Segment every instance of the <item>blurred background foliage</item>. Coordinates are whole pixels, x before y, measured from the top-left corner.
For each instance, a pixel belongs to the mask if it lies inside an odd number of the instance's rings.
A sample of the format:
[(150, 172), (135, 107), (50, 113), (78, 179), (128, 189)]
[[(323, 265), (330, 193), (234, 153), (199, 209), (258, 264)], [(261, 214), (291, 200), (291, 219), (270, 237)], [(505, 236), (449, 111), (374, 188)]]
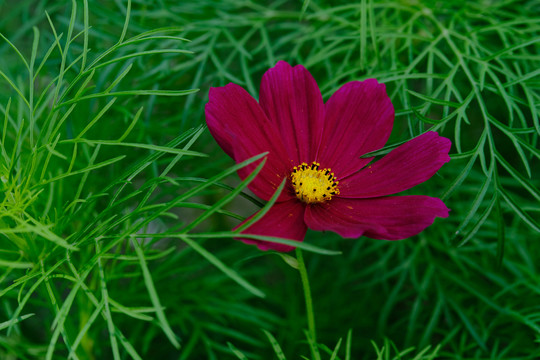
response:
[(310, 357), (300, 276), (279, 257), (232, 240), (231, 228), (261, 204), (247, 196), (236, 196), (245, 186), (236, 177), (234, 165), (204, 129), (204, 109), (209, 87), (235, 82), (257, 97), (261, 74), (279, 60), (306, 66), (317, 80), (325, 99), (347, 81), (374, 77), (385, 83), (397, 111), (391, 145), (432, 129), (453, 140), (452, 159), (434, 178), (409, 192), (440, 196), (452, 211), (449, 219), (439, 220), (419, 236), (403, 241), (345, 240), (332, 233), (309, 232), (305, 243), (343, 253), (333, 257), (319, 249), (305, 255), (311, 282), (322, 358), (345, 359), (536, 359), (540, 357), (539, 203), (540, 5), (539, 1), (359, 1), (355, 3), (315, 1), (80, 1), (29, 0), (16, 2), (0, 1), (0, 126), (0, 358), (5, 359), (71, 358), (76, 359), (275, 359)]

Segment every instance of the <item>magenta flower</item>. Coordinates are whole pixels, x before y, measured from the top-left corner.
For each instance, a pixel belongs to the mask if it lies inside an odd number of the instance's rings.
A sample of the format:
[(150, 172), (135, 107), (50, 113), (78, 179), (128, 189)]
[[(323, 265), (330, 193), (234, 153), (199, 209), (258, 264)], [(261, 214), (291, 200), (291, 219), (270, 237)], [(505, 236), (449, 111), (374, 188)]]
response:
[[(333, 231), (346, 238), (357, 238), (363, 235), (375, 239), (397, 240), (407, 238), (417, 234), (433, 223), (435, 217), (447, 217), (449, 210), (440, 199), (427, 196), (387, 196), (406, 190), (431, 178), (443, 164), (449, 161), (450, 141), (434, 132), (428, 132), (409, 141), (393, 150), (378, 161), (370, 164), (373, 158), (361, 158), (362, 155), (382, 148), (390, 136), (394, 119), (394, 109), (383, 84), (374, 79), (346, 83), (324, 103), (319, 88), (310, 73), (301, 65), (293, 67), (281, 60), (276, 66), (268, 70), (262, 78), (259, 103), (241, 87), (231, 83), (223, 87), (211, 88), (205, 111), (208, 128), (222, 149), (238, 163), (263, 152), (268, 152), (266, 164), (249, 186), (253, 193), (268, 202), (284, 178), (288, 181), (276, 202), (266, 214), (242, 233), (279, 237), (299, 241), (304, 239), (307, 229)], [(248, 239), (240, 239), (264, 250), (290, 251), (295, 248), (286, 245)], [(253, 164), (238, 171), (240, 178), (245, 178), (255, 168)]]

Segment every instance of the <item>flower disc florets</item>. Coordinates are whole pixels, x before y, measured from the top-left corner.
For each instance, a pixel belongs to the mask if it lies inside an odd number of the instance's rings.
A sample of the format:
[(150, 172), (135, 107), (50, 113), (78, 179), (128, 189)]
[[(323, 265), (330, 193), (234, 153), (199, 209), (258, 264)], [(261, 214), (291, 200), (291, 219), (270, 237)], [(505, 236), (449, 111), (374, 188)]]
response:
[(303, 163), (294, 167), (291, 175), (291, 179), (297, 198), (304, 202), (309, 204), (325, 202), (331, 199), (335, 195), (339, 195), (339, 190), (337, 186), (339, 183), (329, 168), (320, 169), (320, 163), (314, 162), (310, 165)]

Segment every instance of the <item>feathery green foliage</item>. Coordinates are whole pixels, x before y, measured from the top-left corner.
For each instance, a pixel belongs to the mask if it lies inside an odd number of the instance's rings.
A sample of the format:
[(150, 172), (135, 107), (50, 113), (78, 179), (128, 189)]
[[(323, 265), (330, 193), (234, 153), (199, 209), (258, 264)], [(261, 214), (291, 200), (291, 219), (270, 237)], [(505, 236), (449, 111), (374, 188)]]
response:
[[(8, 359), (202, 359), (288, 359), (303, 358), (340, 359), (535, 359), (540, 357), (540, 272), (539, 111), (540, 97), (540, 6), (537, 1), (361, 1), (356, 3), (268, 1), (80, 1), (28, 0), (20, 2), (0, 2), (0, 171), (0, 357)], [(396, 121), (389, 145), (378, 154), (428, 130), (435, 130), (452, 140), (451, 160), (433, 179), (413, 190), (442, 198), (453, 212), (414, 238), (394, 243), (369, 239), (345, 240), (334, 234), (309, 232), (302, 247), (312, 290), (317, 339), (304, 330), (308, 325), (297, 260), (289, 255), (263, 252), (233, 240), (235, 223), (264, 205), (244, 191), (263, 165), (241, 182), (235, 171), (261, 158), (263, 154), (236, 166), (217, 146), (204, 127), (204, 107), (209, 87), (235, 82), (257, 97), (261, 74), (279, 60), (306, 66), (317, 80), (325, 99), (347, 81), (374, 78), (385, 83), (396, 109)], [(284, 243), (288, 240), (257, 237)]]

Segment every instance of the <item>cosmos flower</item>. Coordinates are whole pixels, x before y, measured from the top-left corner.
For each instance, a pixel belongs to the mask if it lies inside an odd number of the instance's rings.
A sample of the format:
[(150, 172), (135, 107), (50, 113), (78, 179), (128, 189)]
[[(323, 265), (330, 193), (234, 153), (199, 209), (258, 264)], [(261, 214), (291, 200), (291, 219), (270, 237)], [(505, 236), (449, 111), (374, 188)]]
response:
[[(394, 109), (383, 84), (374, 79), (346, 83), (324, 103), (319, 88), (310, 73), (301, 65), (293, 67), (284, 61), (280, 61), (265, 73), (261, 82), (259, 103), (239, 85), (231, 83), (223, 87), (211, 88), (205, 111), (208, 128), (222, 149), (238, 163), (263, 152), (268, 152), (265, 165), (248, 187), (257, 196), (268, 202), (284, 178), (288, 182), (275, 203), (263, 217), (241, 233), (278, 237), (299, 241), (304, 239), (307, 229), (333, 231), (346, 238), (365, 236), (376, 239), (396, 240), (410, 237), (417, 234), (433, 223), (435, 217), (447, 217), (449, 211), (440, 199), (421, 195), (389, 196), (413, 187), (431, 178), (449, 158), (450, 141), (434, 132), (427, 132), (399, 146), (374, 163), (373, 157), (361, 158), (364, 154), (380, 149), (385, 145), (391, 133), (394, 119)], [(294, 247), (281, 244), (248, 239), (239, 240), (256, 245), (263, 250), (291, 251)], [(252, 164), (238, 171), (242, 179), (248, 176), (257, 164)]]

